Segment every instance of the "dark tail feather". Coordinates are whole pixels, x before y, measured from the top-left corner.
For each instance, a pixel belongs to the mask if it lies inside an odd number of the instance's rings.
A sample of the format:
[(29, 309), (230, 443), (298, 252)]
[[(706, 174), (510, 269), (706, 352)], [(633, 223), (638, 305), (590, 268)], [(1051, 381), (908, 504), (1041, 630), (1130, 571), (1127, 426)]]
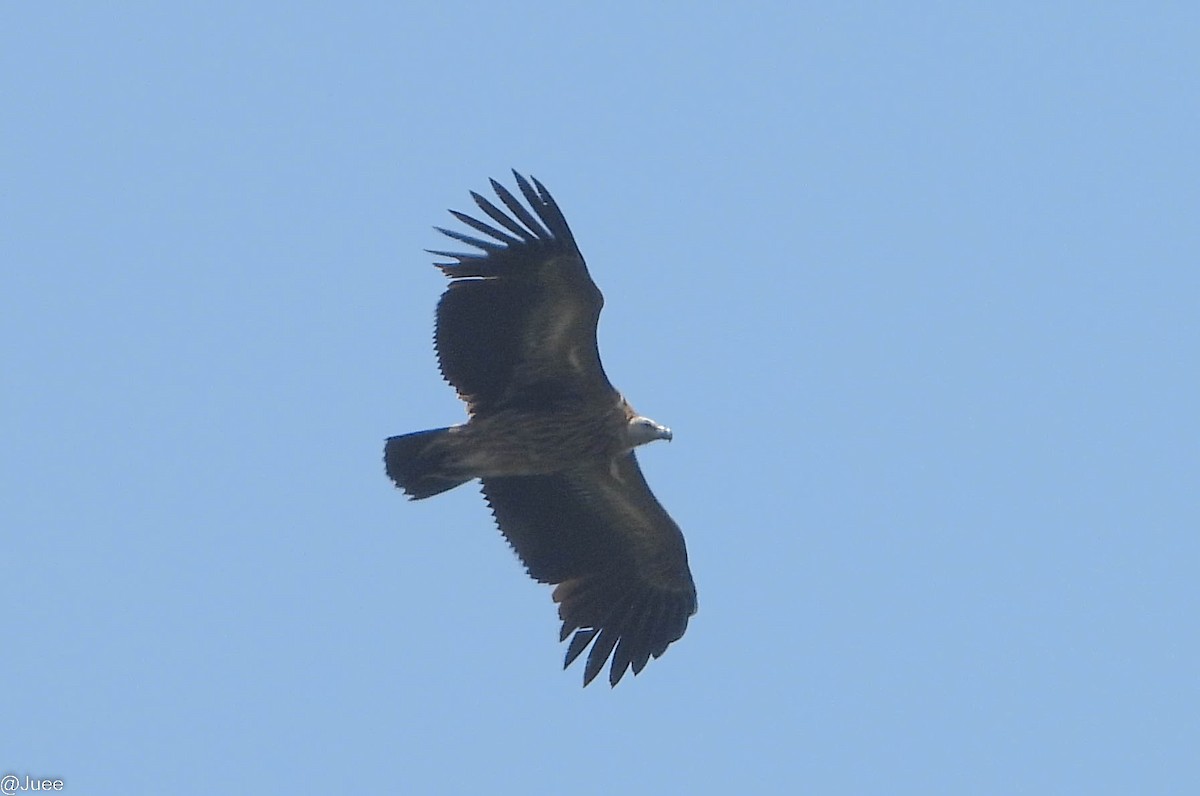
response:
[(434, 444), (449, 434), (449, 428), (440, 428), (387, 438), (385, 446), (385, 465), (388, 476), (414, 500), (429, 497), (456, 487), (470, 479), (455, 475), (447, 460), (450, 447)]

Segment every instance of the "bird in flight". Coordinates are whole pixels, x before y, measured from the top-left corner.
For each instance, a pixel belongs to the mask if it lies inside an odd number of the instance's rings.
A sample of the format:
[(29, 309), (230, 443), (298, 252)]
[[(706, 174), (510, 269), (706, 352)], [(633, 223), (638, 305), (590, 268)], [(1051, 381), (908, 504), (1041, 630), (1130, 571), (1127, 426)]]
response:
[(590, 646), (582, 677), (586, 687), (610, 659), (609, 680), (614, 687), (630, 668), (635, 675), (683, 635), (698, 606), (682, 533), (649, 489), (633, 452), (640, 444), (673, 437), (669, 428), (638, 414), (607, 379), (597, 348), (597, 325), (604, 298), (591, 278), (562, 212), (542, 183), (512, 172), (528, 207), (496, 180), (490, 181), (503, 209), (474, 191), (471, 196), (488, 221), (450, 210), (457, 220), (483, 238), (440, 227), (437, 231), (479, 252), (430, 252), (453, 261), (436, 263), (450, 281), (437, 306), (435, 344), (441, 373), (466, 404), (468, 420), (463, 424), (390, 437), (385, 443), (385, 472), (412, 500), (430, 497), (477, 478), (499, 528), (535, 580), (551, 585), (562, 623), (560, 641), (570, 640), (563, 663), (566, 668)]

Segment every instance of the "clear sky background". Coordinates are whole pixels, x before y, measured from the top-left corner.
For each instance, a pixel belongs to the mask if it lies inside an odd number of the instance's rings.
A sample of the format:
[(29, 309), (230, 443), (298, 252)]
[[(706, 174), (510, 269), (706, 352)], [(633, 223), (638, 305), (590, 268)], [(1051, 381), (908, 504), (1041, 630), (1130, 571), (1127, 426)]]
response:
[[(0, 440), (0, 773), (62, 778), (68, 793), (448, 793), (1197, 794), (1200, 779), (1200, 10), (1187, 3), (611, 4), (602, 9), (516, 3), (6, 3), (0, 13)], [(422, 503), (407, 502), (382, 474), (384, 436), (461, 421), (463, 409), (435, 370), (432, 313), (444, 281), (422, 249), (446, 244), (432, 229), (512, 167), (539, 177), (556, 196), (607, 299), (599, 337), (609, 375), (639, 409), (676, 432), (640, 454), (650, 485), (685, 531), (701, 604), (686, 636), (636, 678), (580, 689), (580, 664), (563, 673), (551, 590), (526, 579), (473, 485)]]

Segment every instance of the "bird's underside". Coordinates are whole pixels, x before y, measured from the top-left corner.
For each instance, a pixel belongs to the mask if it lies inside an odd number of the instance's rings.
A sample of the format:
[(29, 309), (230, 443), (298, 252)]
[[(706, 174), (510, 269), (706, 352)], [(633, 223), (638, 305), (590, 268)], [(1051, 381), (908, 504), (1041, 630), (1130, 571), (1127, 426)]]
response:
[(655, 439), (671, 439), (669, 429), (636, 414), (607, 380), (596, 347), (596, 324), (604, 301), (590, 277), (563, 216), (543, 185), (513, 173), (532, 213), (496, 181), (492, 184), (505, 209), (471, 193), (488, 222), (452, 211), (456, 218), (486, 239), (442, 229), (445, 235), (480, 250), (482, 254), (437, 253), (455, 261), (438, 265), (451, 281), (438, 306), (435, 340), (441, 372), (468, 405), (469, 420), (466, 424), (388, 438), (384, 460), (389, 477), (414, 500), (429, 497), (477, 477), (500, 528), (535, 580), (553, 585), (562, 623), (561, 640), (570, 638), (564, 666), (590, 648), (583, 672), (586, 686), (611, 658), (609, 681), (614, 686), (630, 668), (636, 674), (683, 634), (697, 604), (682, 533), (649, 490), (632, 449)]

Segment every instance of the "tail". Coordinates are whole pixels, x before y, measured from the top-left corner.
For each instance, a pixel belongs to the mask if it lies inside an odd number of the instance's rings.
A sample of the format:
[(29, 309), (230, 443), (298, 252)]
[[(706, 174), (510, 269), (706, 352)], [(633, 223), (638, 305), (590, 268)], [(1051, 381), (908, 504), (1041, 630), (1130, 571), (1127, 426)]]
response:
[(470, 476), (464, 477), (456, 473), (450, 462), (451, 446), (443, 443), (448, 439), (450, 428), (440, 428), (387, 438), (384, 458), (387, 475), (413, 500), (425, 498), (444, 492), (470, 480)]

